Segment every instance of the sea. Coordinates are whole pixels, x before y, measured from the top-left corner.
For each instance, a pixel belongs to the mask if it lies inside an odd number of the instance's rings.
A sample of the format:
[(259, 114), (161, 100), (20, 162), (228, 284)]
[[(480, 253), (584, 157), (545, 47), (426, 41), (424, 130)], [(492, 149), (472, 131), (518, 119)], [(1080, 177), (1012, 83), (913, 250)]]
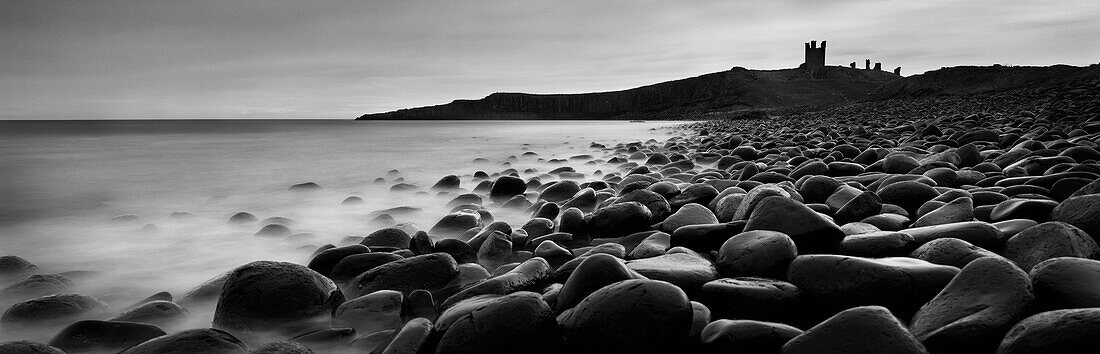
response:
[[(95, 297), (118, 310), (157, 292), (168, 291), (179, 300), (185, 292), (218, 275), (256, 259), (305, 263), (319, 245), (346, 242), (348, 236), (365, 235), (379, 228), (370, 222), (380, 210), (411, 206), (415, 212), (393, 215), (397, 222), (412, 223), (426, 230), (451, 209), (444, 206), (453, 196), (438, 196), (428, 188), (445, 175), (459, 175), (464, 190), (475, 188), (474, 172), (498, 173), (511, 167), (527, 179), (568, 164), (592, 179), (615, 169), (608, 164), (552, 163), (548, 160), (587, 154), (606, 159), (606, 151), (589, 147), (594, 142), (610, 146), (626, 142), (670, 139), (683, 122), (569, 121), (363, 121), (341, 120), (84, 120), (76, 121), (0, 121), (0, 255), (18, 255), (39, 266), (39, 274), (65, 274), (78, 281), (72, 292)], [(289, 239), (254, 236), (264, 222), (239, 225), (226, 223), (230, 216), (243, 210), (262, 219), (277, 217), (297, 235)], [(0, 341), (23, 339), (47, 341), (52, 333), (18, 333), (0, 330)], [(212, 309), (192, 309), (191, 327), (209, 327)], [(322, 186), (318, 192), (298, 193), (287, 190), (292, 185), (308, 182)], [(530, 216), (495, 212), (496, 219), (521, 224)], [(398, 183), (416, 184), (420, 191), (391, 192), (390, 187)], [(341, 201), (352, 195), (366, 202), (347, 206)], [(0, 301), (5, 310), (13, 301)]]

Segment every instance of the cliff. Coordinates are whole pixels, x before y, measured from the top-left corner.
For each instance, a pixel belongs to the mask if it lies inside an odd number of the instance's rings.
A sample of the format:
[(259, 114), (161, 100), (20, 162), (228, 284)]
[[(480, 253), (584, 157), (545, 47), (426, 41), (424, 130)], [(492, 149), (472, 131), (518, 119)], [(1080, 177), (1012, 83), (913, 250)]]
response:
[(935, 96), (956, 96), (1000, 92), (1019, 89), (1041, 89), (1057, 87), (1068, 83), (1100, 79), (1100, 64), (1084, 67), (1057, 65), (1041, 67), (1023, 66), (1006, 66), (998, 65), (978, 67), (974, 66), (964, 66), (944, 68), (885, 83), (871, 95), (871, 100), (880, 100), (904, 98), (915, 98)]
[(638, 117), (649, 119), (674, 118), (686, 115), (718, 111), (756, 110), (784, 107), (841, 104), (866, 100), (874, 89), (900, 77), (888, 72), (854, 69), (843, 67), (827, 67), (814, 78), (808, 77), (803, 70), (795, 69), (774, 70), (751, 70), (737, 67), (731, 70), (620, 91), (572, 94), (495, 93), (478, 100), (458, 100), (442, 105), (405, 109), (391, 112), (362, 115), (359, 120), (444, 119), (628, 119)]

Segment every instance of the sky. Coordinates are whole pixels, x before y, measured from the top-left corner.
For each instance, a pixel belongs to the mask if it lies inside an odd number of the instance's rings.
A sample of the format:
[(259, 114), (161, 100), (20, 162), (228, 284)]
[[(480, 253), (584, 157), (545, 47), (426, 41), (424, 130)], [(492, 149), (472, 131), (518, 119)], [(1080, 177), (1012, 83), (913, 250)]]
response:
[(351, 118), (364, 114), (485, 97), (492, 92), (570, 93), (618, 90), (726, 70), (736, 66), (757, 69), (792, 68), (802, 63), (804, 41), (828, 40), (827, 65), (843, 65), (868, 58), (889, 70), (901, 66), (903, 76), (958, 65), (1088, 65), (1100, 62), (1100, 1), (1092, 0), (702, 0), (680, 1), (620, 0), (498, 0), (355, 0), (296, 1), (264, 0), (5, 0), (0, 10), (0, 119), (316, 118)]

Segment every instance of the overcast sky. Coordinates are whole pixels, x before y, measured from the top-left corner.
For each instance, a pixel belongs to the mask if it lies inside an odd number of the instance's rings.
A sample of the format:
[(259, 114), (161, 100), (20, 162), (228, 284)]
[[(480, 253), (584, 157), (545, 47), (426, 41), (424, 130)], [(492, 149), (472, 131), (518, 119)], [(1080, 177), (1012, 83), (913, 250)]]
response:
[(797, 67), (803, 60), (803, 43), (812, 39), (828, 41), (827, 65), (841, 65), (870, 58), (889, 70), (900, 65), (906, 75), (957, 65), (1043, 65), (1058, 64), (1086, 65), (1100, 62), (1100, 0), (975, 1), (933, 0), (696, 0), (686, 1), (366, 0), (342, 1), (208, 0), (5, 0), (0, 8), (0, 119), (39, 118), (350, 118), (366, 113), (446, 103), (454, 99), (483, 97), (493, 92), (569, 93), (616, 90), (725, 70), (735, 66), (763, 69)]

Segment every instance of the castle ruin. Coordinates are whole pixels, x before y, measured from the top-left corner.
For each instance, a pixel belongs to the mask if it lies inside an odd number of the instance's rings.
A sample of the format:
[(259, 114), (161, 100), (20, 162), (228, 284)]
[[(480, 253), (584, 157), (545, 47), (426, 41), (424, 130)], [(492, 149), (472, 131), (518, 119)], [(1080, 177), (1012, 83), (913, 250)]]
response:
[[(817, 41), (813, 40), (804, 44), (805, 54), (805, 61), (800, 67), (806, 71), (810, 77), (818, 78), (822, 76), (825, 63), (826, 41), (821, 41), (820, 47), (817, 46)], [(882, 66), (881, 62), (876, 62), (873, 67), (870, 59), (865, 59), (865, 70), (871, 70), (882, 71)], [(893, 70), (893, 74), (900, 75), (901, 67), (898, 67)], [(849, 63), (850, 68), (857, 69), (856, 62)]]

